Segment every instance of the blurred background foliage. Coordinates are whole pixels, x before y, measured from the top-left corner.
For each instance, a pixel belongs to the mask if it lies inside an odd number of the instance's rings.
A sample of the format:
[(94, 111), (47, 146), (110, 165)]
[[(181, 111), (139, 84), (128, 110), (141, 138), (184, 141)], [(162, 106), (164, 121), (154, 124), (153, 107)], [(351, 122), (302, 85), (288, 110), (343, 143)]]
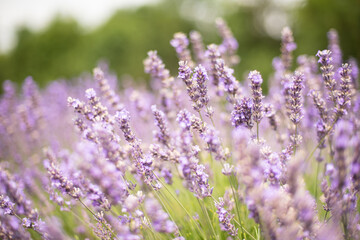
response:
[(122, 9), (118, 11), (105, 23), (99, 27), (90, 31), (82, 27), (74, 20), (56, 17), (50, 25), (41, 31), (32, 31), (25, 27), (18, 30), (17, 43), (13, 49), (7, 53), (0, 55), (0, 82), (9, 79), (20, 83), (29, 75), (33, 76), (40, 86), (44, 86), (51, 81), (60, 78), (72, 79), (85, 71), (91, 72), (100, 60), (104, 60), (109, 63), (109, 68), (120, 76), (127, 74), (132, 76), (136, 80), (148, 79), (143, 70), (142, 62), (149, 50), (156, 49), (173, 75), (176, 75), (177, 61), (175, 52), (169, 43), (175, 32), (180, 32), (188, 33), (192, 30), (197, 30), (202, 34), (206, 44), (214, 42), (219, 44), (221, 40), (216, 34), (214, 19), (218, 16), (222, 16), (227, 22), (239, 42), (239, 48), (238, 53), (241, 58), (240, 64), (235, 67), (236, 76), (241, 80), (249, 70), (258, 69), (266, 80), (272, 71), (272, 59), (280, 54), (280, 28), (286, 23), (292, 27), (298, 48), (294, 54), (302, 54), (315, 55), (317, 50), (327, 48), (327, 31), (331, 28), (338, 30), (345, 59), (352, 56), (360, 60), (360, 0), (292, 0), (290, 5), (284, 0), (259, 0), (255, 1), (247, 0), (229, 0), (225, 1), (207, 0), (200, 1), (181, 0), (168, 0), (156, 4), (133, 9)]

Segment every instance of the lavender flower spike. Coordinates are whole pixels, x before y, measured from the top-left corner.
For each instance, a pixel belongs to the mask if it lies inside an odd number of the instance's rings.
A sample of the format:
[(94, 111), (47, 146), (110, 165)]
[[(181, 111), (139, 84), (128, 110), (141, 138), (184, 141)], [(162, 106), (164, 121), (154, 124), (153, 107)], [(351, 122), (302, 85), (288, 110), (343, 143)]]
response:
[(251, 99), (245, 97), (240, 100), (236, 100), (238, 101), (234, 104), (234, 109), (231, 114), (232, 118), (231, 116), (232, 125), (236, 127), (236, 128), (242, 125), (250, 129), (253, 127), (252, 115), (253, 113), (252, 108), (253, 110), (253, 105)]
[(239, 63), (240, 59), (237, 55), (235, 55), (238, 48), (238, 43), (236, 39), (234, 38), (233, 34), (229, 28), (226, 23), (222, 18), (218, 18), (217, 20), (216, 18), (216, 25), (219, 33), (223, 40), (223, 41), (219, 47), (220, 52), (225, 55), (228, 55), (229, 59), (228, 58), (227, 65), (228, 63), (230, 67)]
[(330, 50), (333, 54), (332, 53), (333, 59), (333, 61), (335, 68), (336, 69), (340, 67), (342, 63), (342, 53), (339, 44), (339, 37), (337, 31), (334, 29), (332, 29), (328, 32), (327, 37), (328, 35), (329, 44), (328, 46)]
[(253, 109), (253, 119), (257, 124), (260, 122), (264, 115), (263, 108), (262, 100), (264, 97), (262, 94), (262, 90), (261, 85), (263, 81), (263, 80), (259, 72), (255, 70), (250, 72), (248, 78), (250, 80), (251, 84), (250, 86), (252, 91)]
[(198, 63), (203, 64), (205, 61), (205, 49), (201, 34), (200, 33), (196, 31), (192, 31), (191, 33), (190, 31), (190, 40), (192, 45), (193, 51), (195, 54), (195, 58), (197, 62)]
[(219, 77), (217, 73), (216, 64), (217, 60), (221, 58), (221, 56), (218, 45), (212, 44), (208, 46), (207, 45), (207, 50), (205, 53), (206, 56), (210, 62), (210, 74), (212, 82), (213, 85), (217, 87), (219, 86)]
[(197, 90), (199, 94), (199, 99), (197, 105), (199, 106), (196, 106), (200, 109), (207, 105), (209, 101), (209, 98), (207, 94), (207, 88), (206, 83), (209, 81), (207, 73), (205, 69), (202, 65), (200, 65), (195, 68), (193, 76), (193, 81), (196, 81), (197, 83)]
[(334, 67), (332, 64), (333, 60), (331, 54), (332, 56), (332, 52), (329, 50), (324, 50), (322, 51), (317, 51), (319, 52), (315, 55), (319, 57), (319, 58), (318, 62), (322, 65), (320, 68), (322, 72), (322, 76), (326, 87), (330, 93), (330, 100), (334, 102), (335, 106), (336, 104), (336, 95), (337, 97), (336, 88), (336, 83), (334, 77), (334, 70), (333, 72)]
[(0, 195), (0, 208), (4, 210), (4, 214), (7, 215), (14, 215), (14, 208), (15, 204), (12, 202), (10, 200), (8, 196), (4, 197), (3, 195)]
[(300, 120), (303, 118), (302, 105), (302, 98), (301, 93), (303, 88), (304, 74), (300, 72), (296, 71), (293, 77), (293, 81), (292, 85), (290, 89), (290, 119), (295, 125), (299, 124)]
[(288, 27), (284, 27), (281, 33), (282, 37), (281, 54), (282, 52), (281, 58), (283, 65), (286, 70), (288, 70), (291, 68), (292, 60), (292, 53), (296, 48), (297, 47), (295, 43), (294, 42), (293, 34), (290, 28)]
[(346, 111), (349, 107), (351, 103), (351, 89), (350, 91), (351, 83), (351, 76), (350, 78), (351, 70), (351, 66), (345, 62), (340, 69), (339, 73), (341, 77), (340, 82), (340, 88), (338, 92), (337, 103), (337, 107), (336, 105), (335, 111), (339, 117), (346, 115)]
[(163, 89), (164, 88), (169, 88), (171, 87), (173, 83), (173, 79), (170, 75), (170, 74), (169, 70), (165, 68), (165, 65), (161, 59), (157, 54), (157, 51), (149, 51), (148, 53), (148, 57), (144, 60), (143, 64), (144, 64), (145, 73), (146, 73), (150, 74), (152, 78), (156, 80), (161, 81)]
[(170, 43), (175, 49), (177, 54), (180, 61), (187, 61), (191, 67), (194, 65), (192, 61), (190, 52), (188, 49), (189, 41), (187, 37), (184, 33), (179, 32), (174, 34), (174, 38), (170, 41)]
[(60, 190), (63, 194), (67, 194), (73, 198), (75, 199), (79, 199), (81, 195), (80, 189), (74, 186), (74, 183), (66, 177), (64, 175), (60, 170), (55, 164), (56, 159), (55, 154), (49, 149), (45, 151), (47, 157), (47, 161), (45, 165), (51, 180), (53, 186)]
[(155, 123), (159, 129), (159, 130), (156, 134), (156, 139), (161, 143), (167, 146), (171, 145), (170, 144), (170, 136), (165, 117), (165, 114), (161, 111), (157, 109), (156, 105), (152, 105), (151, 108), (152, 111), (155, 118)]
[(221, 230), (224, 231), (228, 232), (229, 235), (233, 236), (237, 236), (238, 229), (231, 223), (231, 219), (232, 220), (234, 216), (227, 210), (225, 208), (225, 203), (223, 199), (224, 198), (219, 198), (219, 202), (215, 202), (216, 212), (218, 215)]

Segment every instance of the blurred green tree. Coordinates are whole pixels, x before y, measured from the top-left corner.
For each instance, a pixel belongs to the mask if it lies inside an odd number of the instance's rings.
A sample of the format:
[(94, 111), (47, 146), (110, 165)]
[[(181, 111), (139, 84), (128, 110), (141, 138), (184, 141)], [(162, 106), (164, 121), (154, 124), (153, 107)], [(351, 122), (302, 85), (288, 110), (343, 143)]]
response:
[[(236, 78), (242, 80), (250, 70), (256, 69), (261, 72), (266, 81), (272, 72), (272, 59), (280, 54), (280, 40), (268, 36), (258, 17), (264, 14), (264, 7), (272, 1), (266, 0), (260, 0), (251, 5), (239, 5), (231, 1), (201, 0), (195, 2), (188, 0), (168, 0), (155, 5), (142, 7), (135, 9), (125, 9), (117, 11), (107, 22), (93, 31), (87, 32), (73, 20), (57, 17), (47, 28), (40, 32), (33, 32), (26, 28), (21, 28), (18, 32), (18, 41), (14, 49), (6, 55), (0, 55), (0, 82), (10, 79), (16, 82), (22, 82), (26, 76), (31, 75), (42, 86), (53, 80), (60, 78), (70, 79), (79, 75), (85, 71), (90, 71), (101, 59), (108, 62), (111, 70), (119, 75), (128, 74), (137, 79), (149, 78), (144, 74), (142, 62), (149, 50), (157, 50), (172, 74), (176, 76), (177, 60), (175, 52), (169, 43), (175, 32), (181, 31), (187, 33), (195, 28), (202, 33), (206, 45), (213, 42), (220, 43), (221, 39), (215, 34), (216, 29), (212, 21), (199, 22), (200, 16), (204, 15), (213, 19), (218, 15), (223, 15), (239, 43), (238, 53), (241, 58), (240, 64), (235, 67)], [(327, 40), (326, 33), (331, 28), (337, 29), (339, 33), (341, 46), (344, 52), (345, 61), (350, 55), (360, 60), (360, 0), (306, 0), (301, 7), (290, 13), (294, 23), (292, 27), (298, 47), (295, 53), (315, 55), (317, 50), (327, 48)], [(212, 9), (215, 5), (219, 9)], [(199, 16), (189, 17), (198, 14)]]

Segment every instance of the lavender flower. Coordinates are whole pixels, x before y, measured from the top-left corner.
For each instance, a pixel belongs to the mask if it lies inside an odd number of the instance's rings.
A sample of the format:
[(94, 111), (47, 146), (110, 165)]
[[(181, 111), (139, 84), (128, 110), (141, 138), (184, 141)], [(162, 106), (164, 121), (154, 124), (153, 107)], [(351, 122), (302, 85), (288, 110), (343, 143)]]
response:
[(258, 125), (263, 117), (263, 107), (262, 100), (264, 97), (262, 93), (261, 85), (263, 81), (261, 76), (259, 72), (257, 71), (251, 71), (249, 74), (248, 79), (249, 79), (251, 83), (250, 87), (251, 87), (252, 94), (253, 108), (253, 119)]
[(8, 196), (4, 197), (3, 195), (0, 195), (0, 208), (4, 210), (4, 214), (7, 215), (14, 215), (14, 208), (15, 204), (12, 202), (10, 200)]
[(302, 95), (301, 95), (303, 87), (304, 75), (303, 73), (299, 72), (295, 72), (295, 73), (293, 77), (293, 82), (290, 91), (290, 98), (291, 96), (290, 103), (290, 112), (291, 112), (290, 116), (290, 120), (296, 125), (298, 125), (300, 121), (303, 117), (302, 102)]
[(240, 100), (236, 100), (238, 101), (234, 104), (234, 109), (231, 114), (232, 118), (232, 125), (236, 127), (241, 126), (241, 125), (246, 127), (250, 129), (253, 127), (253, 123), (252, 119), (253, 115), (253, 104), (251, 99), (245, 97)]
[(279, 123), (277, 118), (275, 114), (274, 106), (271, 104), (267, 104), (265, 105), (264, 106), (264, 112), (265, 116), (269, 119), (269, 122), (273, 130), (276, 131)]
[(55, 164), (56, 158), (54, 154), (51, 150), (47, 150), (46, 153), (47, 159), (45, 162), (45, 166), (47, 170), (51, 180), (53, 186), (58, 189), (64, 194), (68, 194), (70, 196), (75, 199), (79, 199), (82, 193), (81, 192), (79, 188), (74, 186), (74, 184), (71, 180), (64, 176), (64, 175), (60, 170)]
[(211, 77), (212, 83), (214, 86), (218, 87), (220, 79), (217, 73), (216, 64), (217, 64), (217, 60), (220, 59), (221, 55), (219, 51), (218, 46), (214, 44), (210, 44), (212, 45), (207, 46), (207, 51), (205, 52), (205, 56), (209, 59), (210, 63), (210, 70), (209, 72)]
[(319, 52), (315, 55), (319, 57), (319, 58), (318, 62), (322, 65), (320, 68), (322, 72), (322, 76), (326, 87), (330, 93), (330, 99), (335, 105), (336, 103), (336, 98), (337, 94), (336, 87), (336, 82), (334, 78), (334, 70), (333, 72), (334, 66), (331, 64), (333, 63), (332, 52), (329, 50), (324, 50), (322, 51), (317, 51)]
[(209, 98), (207, 94), (207, 88), (206, 84), (209, 80), (208, 79), (207, 73), (205, 69), (202, 65), (200, 65), (195, 68), (193, 76), (193, 81), (197, 83), (197, 90), (199, 94), (199, 98), (197, 104), (197, 109), (201, 109), (208, 104), (209, 100)]
[(219, 202), (215, 202), (216, 212), (218, 215), (219, 220), (221, 229), (223, 231), (229, 232), (227, 233), (232, 236), (237, 236), (238, 229), (231, 223), (231, 219), (232, 220), (234, 216), (229, 212), (225, 209), (225, 204), (223, 198), (219, 198)]
[(264, 177), (269, 181), (271, 185), (275, 186), (279, 186), (280, 181), (282, 173), (283, 172), (281, 163), (280, 158), (278, 154), (270, 151), (269, 151), (265, 154), (264, 165)]
[(342, 62), (342, 53), (339, 44), (339, 37), (337, 32), (335, 29), (331, 29), (327, 34), (329, 42), (329, 49), (332, 53), (333, 62), (335, 69), (339, 68), (341, 66)]
[(229, 176), (232, 174), (234, 166), (229, 164), (230, 163), (225, 163), (223, 167), (222, 172), (224, 175)]
[(233, 36), (233, 35), (231, 31), (228, 27), (226, 23), (223, 19), (219, 18), (217, 19), (216, 20), (216, 25), (220, 34), (223, 39), (223, 44), (222, 42), (221, 48), (223, 51), (223, 52), (227, 51), (231, 53), (237, 52), (236, 51), (238, 47), (238, 43), (237, 41)]
[(155, 183), (155, 176), (153, 172), (152, 165), (152, 159), (150, 155), (144, 155), (142, 150), (140, 146), (140, 141), (135, 136), (135, 135), (131, 129), (129, 124), (130, 120), (130, 115), (125, 109), (116, 113), (115, 117), (118, 122), (120, 126), (121, 131), (122, 131), (126, 141), (132, 146), (132, 156), (135, 161), (135, 165), (137, 169), (139, 175), (144, 177), (144, 180), (146, 184), (150, 185), (156, 189), (160, 188), (159, 184)]
[(152, 105), (151, 108), (152, 111), (155, 118), (155, 123), (159, 129), (159, 131), (155, 134), (157, 140), (161, 143), (167, 146), (171, 145), (170, 144), (170, 135), (168, 130), (167, 123), (165, 118), (165, 114), (161, 111), (157, 109), (156, 105)]
[(145, 73), (147, 73), (151, 75), (154, 79), (159, 80), (164, 83), (170, 78), (170, 75), (168, 70), (166, 69), (164, 64), (162, 60), (158, 57), (157, 52), (158, 51), (149, 51), (148, 54), (148, 59), (147, 57), (144, 61)]
[(281, 33), (282, 38), (281, 53), (282, 53), (281, 58), (283, 65), (286, 70), (290, 70), (292, 62), (292, 53), (296, 48), (297, 47), (295, 43), (294, 42), (293, 34), (290, 28), (288, 27), (284, 27)]
[(107, 79), (106, 79), (103, 71), (99, 68), (95, 68), (93, 71), (94, 78), (95, 78), (97, 82), (100, 89), (101, 93), (107, 101), (112, 108), (116, 111), (119, 111), (124, 108), (123, 107), (119, 100), (119, 98), (111, 88), (109, 84)]
[(200, 33), (196, 31), (191, 31), (190, 34), (190, 40), (192, 45), (193, 51), (195, 54), (195, 58), (198, 64), (204, 64), (205, 60), (205, 49), (203, 41)]
[(328, 118), (328, 113), (326, 107), (326, 103), (323, 99), (319, 91), (317, 91), (311, 90), (309, 94), (312, 98), (315, 106), (317, 109), (319, 113), (320, 117), (324, 123), (327, 122)]
[(346, 111), (349, 107), (351, 103), (351, 93), (350, 89), (351, 85), (351, 76), (350, 78), (351, 70), (351, 66), (346, 63), (345, 62), (340, 69), (340, 74), (341, 78), (340, 85), (340, 89), (338, 90), (337, 103), (335, 110), (338, 117), (340, 117), (344, 115), (346, 115)]
[(177, 54), (180, 61), (187, 61), (190, 66), (193, 66), (193, 63), (191, 59), (191, 55), (189, 50), (188, 49), (189, 41), (185, 34), (180, 32), (174, 34), (174, 38), (170, 41), (170, 43), (175, 49)]
[(216, 61), (215, 68), (217, 72), (218, 76), (219, 77), (217, 77), (224, 86), (224, 90), (229, 94), (233, 96), (236, 96), (237, 93), (239, 88), (239, 84), (238, 82), (233, 75), (234, 70), (226, 66), (224, 60), (222, 59), (217, 59)]
[(155, 231), (163, 233), (173, 233), (177, 231), (177, 227), (175, 223), (169, 220), (169, 218), (168, 214), (163, 211), (159, 203), (153, 198), (147, 198), (145, 202), (145, 208), (149, 216), (152, 221), (152, 225)]

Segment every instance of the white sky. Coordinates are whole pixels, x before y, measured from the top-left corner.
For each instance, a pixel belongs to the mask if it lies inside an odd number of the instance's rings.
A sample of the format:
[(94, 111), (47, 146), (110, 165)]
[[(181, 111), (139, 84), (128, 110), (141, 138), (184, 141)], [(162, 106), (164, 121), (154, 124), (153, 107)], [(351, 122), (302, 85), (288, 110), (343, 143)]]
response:
[(0, 0), (0, 52), (8, 51), (15, 43), (15, 36), (17, 28), (22, 25), (26, 25), (32, 29), (37, 30), (44, 28), (56, 15), (67, 16), (71, 16), (80, 22), (83, 26), (90, 27), (95, 27), (106, 21), (116, 10), (120, 8), (138, 6), (143, 4), (156, 2), (158, 0)]

